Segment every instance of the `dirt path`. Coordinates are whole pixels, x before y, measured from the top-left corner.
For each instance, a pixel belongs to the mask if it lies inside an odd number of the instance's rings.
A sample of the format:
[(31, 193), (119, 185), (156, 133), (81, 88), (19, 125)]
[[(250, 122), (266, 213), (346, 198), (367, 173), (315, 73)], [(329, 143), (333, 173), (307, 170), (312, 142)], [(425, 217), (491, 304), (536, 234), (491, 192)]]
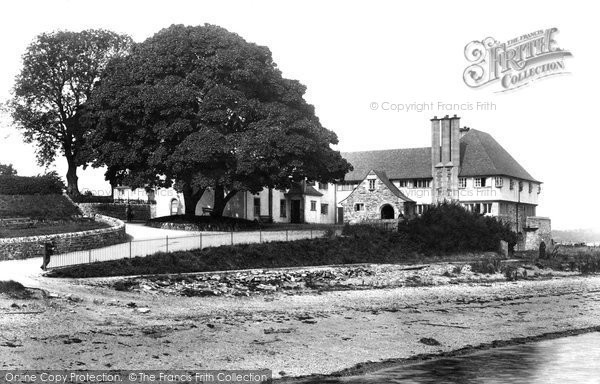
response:
[[(105, 287), (90, 286), (79, 282), (40, 278), (40, 285), (51, 293), (49, 297), (25, 300), (0, 296), (0, 368), (79, 369), (105, 368), (118, 369), (134, 368), (237, 369), (270, 368), (276, 376), (294, 376), (337, 371), (363, 362), (408, 357), (423, 353), (436, 353), (489, 342), (600, 325), (600, 277), (566, 277), (559, 279), (508, 283), (447, 285), (431, 287), (340, 291), (297, 295), (279, 293), (240, 297), (184, 297), (151, 293), (121, 292)], [(425, 345), (422, 338), (435, 339), (441, 345)]]

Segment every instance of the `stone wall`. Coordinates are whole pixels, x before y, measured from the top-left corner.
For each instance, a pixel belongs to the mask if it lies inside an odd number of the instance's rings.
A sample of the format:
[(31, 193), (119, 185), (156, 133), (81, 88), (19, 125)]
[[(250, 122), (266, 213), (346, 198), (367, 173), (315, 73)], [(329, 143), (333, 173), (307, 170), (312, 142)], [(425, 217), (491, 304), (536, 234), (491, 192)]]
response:
[[(126, 211), (127, 203), (79, 203), (78, 205), (84, 216), (91, 217), (97, 214), (113, 217), (122, 220), (126, 220)], [(155, 217), (156, 215), (156, 205), (146, 204), (134, 204), (130, 204), (132, 209), (134, 221), (145, 221)]]
[[(372, 221), (381, 219), (381, 208), (387, 204), (391, 205), (394, 209), (394, 218), (398, 217), (400, 212), (404, 212), (404, 201), (399, 198), (377, 177), (371, 173), (365, 180), (363, 180), (347, 199), (342, 202), (344, 222), (353, 223), (357, 223), (363, 221)], [(364, 204), (364, 210), (360, 211), (355, 211), (355, 206), (358, 202)], [(375, 189), (370, 191), (369, 187), (369, 179), (375, 179)]]
[(549, 251), (551, 247), (552, 234), (551, 231), (551, 219), (544, 217), (537, 217), (527, 217), (524, 235), (524, 243), (523, 245), (525, 250), (538, 250), (542, 240), (545, 242), (547, 251)]
[(126, 241), (125, 225), (122, 221), (111, 217), (99, 215), (95, 215), (95, 220), (108, 223), (111, 227), (79, 232), (49, 235), (0, 239), (0, 260), (4, 260), (23, 259), (43, 256), (44, 252), (44, 244), (50, 241), (54, 241), (56, 246), (56, 253), (64, 253), (104, 247)]

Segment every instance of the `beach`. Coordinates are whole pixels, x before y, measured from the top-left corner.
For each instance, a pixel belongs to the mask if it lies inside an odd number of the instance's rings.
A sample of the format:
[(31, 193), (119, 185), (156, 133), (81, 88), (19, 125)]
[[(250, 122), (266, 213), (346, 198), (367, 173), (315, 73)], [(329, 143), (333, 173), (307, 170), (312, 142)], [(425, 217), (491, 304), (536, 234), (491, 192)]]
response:
[(326, 289), (257, 292), (247, 295), (182, 296), (151, 289), (116, 291), (112, 285), (119, 279), (63, 279), (37, 278), (40, 287), (31, 291), (29, 299), (0, 295), (0, 359), (3, 369), (191, 369), (272, 369), (274, 377), (282, 380), (314, 374), (326, 375), (346, 370), (356, 373), (417, 357), (441, 355), (466, 348), (489, 347), (516, 340), (564, 334), (579, 330), (590, 330), (600, 326), (600, 276), (561, 275), (529, 280), (497, 281), (493, 278), (443, 282), (433, 281), (431, 285), (387, 287), (383, 284), (330, 290)]

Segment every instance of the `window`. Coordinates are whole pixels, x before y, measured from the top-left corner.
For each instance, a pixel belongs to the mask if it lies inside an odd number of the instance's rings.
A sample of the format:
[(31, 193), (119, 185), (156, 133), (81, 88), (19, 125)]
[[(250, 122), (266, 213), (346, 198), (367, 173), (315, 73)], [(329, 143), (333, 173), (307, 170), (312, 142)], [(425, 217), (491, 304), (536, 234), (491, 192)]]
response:
[(408, 188), (409, 186), (408, 180), (400, 180), (398, 184), (399, 188)]
[(487, 213), (491, 213), (492, 209), (492, 203), (484, 203), (482, 204), (483, 212), (481, 212), (485, 214)]
[(467, 184), (467, 179), (465, 178), (459, 178), (458, 181), (458, 187), (461, 188), (466, 188)]
[(328, 213), (328, 204), (321, 204), (320, 208), (322, 216), (323, 215), (327, 215)]
[(354, 207), (356, 212), (360, 211), (364, 211), (365, 210), (364, 203), (356, 203)]
[(254, 200), (254, 216), (256, 217), (260, 216), (261, 210), (261, 202), (259, 197), (255, 197)]
[(533, 183), (529, 182), (528, 185), (528, 192), (531, 193), (532, 193), (533, 189)]
[(285, 199), (281, 199), (280, 202), (280, 217), (282, 218), (286, 218), (287, 216), (287, 206), (286, 201)]
[(503, 177), (495, 177), (495, 186), (498, 188), (502, 188), (503, 186)]
[(327, 183), (323, 183), (319, 182), (319, 189), (322, 190), (328, 190), (328, 185)]
[(316, 211), (316, 207), (317, 203), (315, 200), (311, 200), (310, 203), (310, 210), (312, 211)]
[(474, 180), (474, 184), (476, 188), (485, 187), (486, 187), (486, 178), (475, 178)]
[(512, 179), (510, 179), (509, 184), (510, 190), (514, 190), (514, 180)]
[(523, 183), (524, 182), (520, 181), (518, 183), (519, 192), (522, 192), (523, 190)]
[(337, 185), (337, 190), (340, 191), (352, 191), (356, 186), (356, 184), (352, 183), (343, 183)]
[(375, 190), (375, 188), (376, 180), (374, 179), (370, 179), (369, 182), (369, 190), (371, 191)]
[(413, 188), (429, 188), (430, 186), (430, 180), (426, 179), (416, 179), (414, 180), (413, 181)]
[(430, 205), (426, 204), (417, 204), (416, 209), (418, 215), (422, 215), (424, 213), (429, 209)]

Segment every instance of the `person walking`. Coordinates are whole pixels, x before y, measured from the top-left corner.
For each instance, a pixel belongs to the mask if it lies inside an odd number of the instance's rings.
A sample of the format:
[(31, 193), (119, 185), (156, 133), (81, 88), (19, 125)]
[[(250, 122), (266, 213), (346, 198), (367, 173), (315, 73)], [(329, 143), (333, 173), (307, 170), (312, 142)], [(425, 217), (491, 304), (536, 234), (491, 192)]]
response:
[(54, 241), (50, 241), (52, 242), (46, 242), (44, 245), (44, 250), (43, 263), (41, 267), (42, 270), (46, 271), (49, 264), (51, 260), (51, 256), (53, 255), (55, 250), (55, 246)]
[(133, 218), (133, 214), (131, 205), (128, 202), (126, 209), (126, 216), (127, 222), (131, 222)]
[(546, 245), (544, 241), (543, 240), (540, 242), (539, 249), (539, 257), (540, 259), (544, 259), (546, 256)]

